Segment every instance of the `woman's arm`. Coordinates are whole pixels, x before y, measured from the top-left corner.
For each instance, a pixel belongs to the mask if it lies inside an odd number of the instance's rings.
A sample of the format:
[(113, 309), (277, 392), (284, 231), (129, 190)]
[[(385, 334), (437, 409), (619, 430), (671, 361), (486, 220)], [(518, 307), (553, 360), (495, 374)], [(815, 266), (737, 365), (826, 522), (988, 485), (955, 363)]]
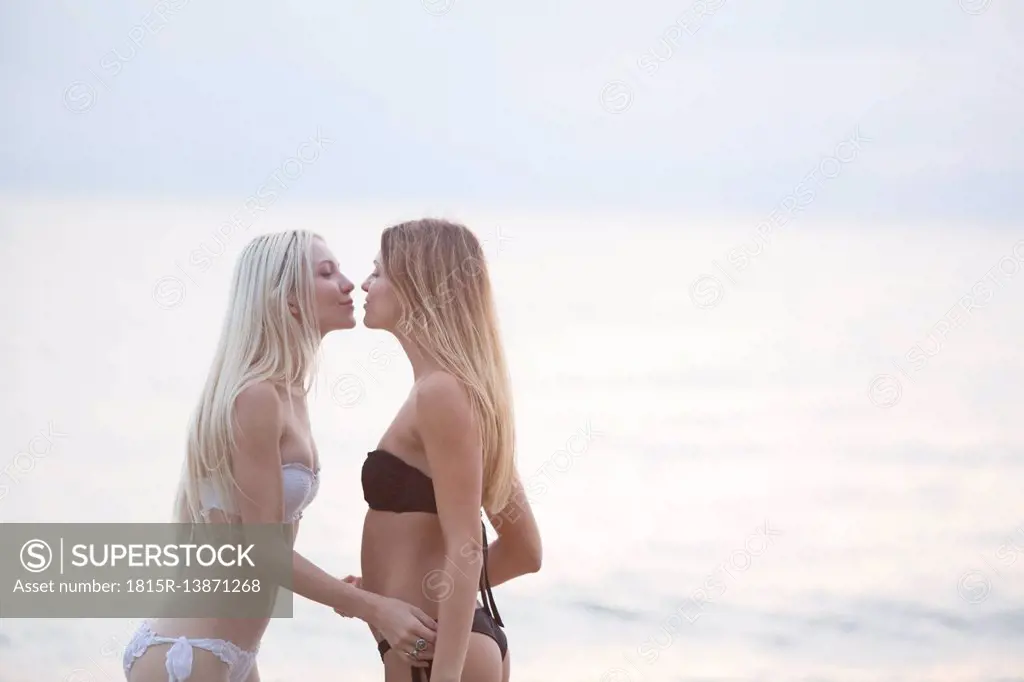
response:
[(488, 514), (488, 518), (498, 534), (498, 538), (488, 546), (486, 570), (491, 587), (496, 586), (520, 576), (539, 571), (542, 563), (542, 547), (539, 529), (519, 476), (517, 472), (513, 487), (513, 491), (506, 505), (497, 514)]
[[(237, 502), (243, 524), (283, 524), (283, 500), (280, 443), (284, 428), (283, 406), (275, 388), (270, 383), (261, 383), (247, 388), (237, 398), (235, 404), (235, 427), (237, 451), (233, 461), (234, 476), (241, 492)], [(418, 636), (433, 642), (434, 621), (416, 607), (366, 591), (328, 574), (293, 550), (292, 557), (292, 591), (306, 598), (331, 607), (338, 611), (358, 618), (381, 629), (394, 646), (409, 646)], [(404, 614), (400, 606), (406, 607)]]
[(466, 547), (477, 547), (481, 541), (480, 504), (482, 493), (483, 464), (479, 431), (473, 419), (468, 396), (458, 381), (450, 375), (439, 372), (422, 381), (415, 399), (416, 424), (425, 449), (436, 498), (438, 514), (443, 536), (446, 561), (443, 584), (445, 592), (438, 607), (438, 630), (431, 675), (432, 682), (457, 682), (461, 677), (469, 642), (482, 563), (465, 551)]

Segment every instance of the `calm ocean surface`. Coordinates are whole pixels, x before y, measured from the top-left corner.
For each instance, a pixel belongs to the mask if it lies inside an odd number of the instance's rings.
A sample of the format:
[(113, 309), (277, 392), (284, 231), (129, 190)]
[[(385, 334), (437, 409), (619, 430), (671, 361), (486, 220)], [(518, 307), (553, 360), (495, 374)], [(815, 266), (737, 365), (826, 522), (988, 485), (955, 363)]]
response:
[[(356, 210), (281, 202), (245, 233), (213, 236), (236, 206), (0, 200), (1, 359), (5, 385), (0, 416), (0, 522), (167, 521), (183, 451), (184, 429), (213, 353), (234, 258), (252, 233), (301, 226), (322, 233), (357, 284), (369, 273), (382, 226), (427, 212), (463, 220), (486, 240), (515, 386), (520, 462), (544, 536), (543, 571), (495, 590), (508, 630), (516, 682), (1024, 680), (1024, 430), (1021, 415), (1024, 374), (1024, 231), (1021, 226), (841, 224), (816, 217), (813, 208), (757, 243), (757, 218), (535, 215), (424, 207)], [(336, 575), (357, 572), (363, 503), (359, 469), (406, 393), (412, 375), (390, 336), (360, 328), (328, 336), (311, 416), (324, 467), (320, 497), (304, 518), (298, 549)], [(61, 620), (0, 620), (0, 682), (100, 682), (122, 679), (119, 656), (135, 624), (127, 619)], [(259, 663), (263, 681), (380, 680), (382, 667), (366, 626), (299, 599), (292, 619), (271, 624)], [(47, 437), (44, 455), (18, 457), (40, 433)]]

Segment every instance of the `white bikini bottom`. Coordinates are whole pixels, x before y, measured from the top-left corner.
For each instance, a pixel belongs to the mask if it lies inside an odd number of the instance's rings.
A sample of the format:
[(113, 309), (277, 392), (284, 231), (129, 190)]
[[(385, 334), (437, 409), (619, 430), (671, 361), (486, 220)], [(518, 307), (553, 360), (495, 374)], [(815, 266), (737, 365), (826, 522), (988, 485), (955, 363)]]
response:
[(139, 628), (125, 648), (123, 659), (124, 672), (127, 677), (134, 662), (151, 646), (159, 644), (172, 644), (167, 652), (165, 665), (168, 675), (168, 682), (183, 682), (191, 676), (193, 660), (193, 648), (207, 651), (213, 654), (228, 666), (229, 682), (244, 682), (255, 664), (257, 651), (247, 651), (228, 641), (216, 639), (177, 637), (166, 637), (155, 634), (149, 624), (144, 622)]

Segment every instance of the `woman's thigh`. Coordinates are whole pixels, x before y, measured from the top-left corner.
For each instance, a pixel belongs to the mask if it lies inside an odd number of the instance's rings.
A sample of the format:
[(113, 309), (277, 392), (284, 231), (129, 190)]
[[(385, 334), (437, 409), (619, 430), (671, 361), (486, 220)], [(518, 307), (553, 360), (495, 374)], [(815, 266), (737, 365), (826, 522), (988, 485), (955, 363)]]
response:
[[(168, 673), (166, 667), (166, 656), (171, 644), (156, 644), (149, 647), (142, 656), (136, 659), (129, 672), (128, 682), (168, 682)], [(192, 672), (188, 678), (188, 682), (229, 682), (228, 666), (213, 654), (205, 650), (193, 648)]]

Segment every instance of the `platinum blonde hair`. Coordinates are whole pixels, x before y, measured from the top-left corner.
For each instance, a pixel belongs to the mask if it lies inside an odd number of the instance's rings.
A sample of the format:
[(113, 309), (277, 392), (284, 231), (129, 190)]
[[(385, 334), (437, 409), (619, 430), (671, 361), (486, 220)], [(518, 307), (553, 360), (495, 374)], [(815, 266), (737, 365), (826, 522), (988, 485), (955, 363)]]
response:
[[(205, 521), (201, 508), (200, 485), (205, 479), (221, 499), (234, 503), (239, 490), (232, 472), (232, 453), (235, 447), (234, 403), (239, 394), (253, 384), (266, 380), (287, 388), (298, 386), (306, 393), (310, 389), (321, 337), (315, 312), (314, 276), (311, 250), (313, 241), (321, 237), (309, 231), (295, 230), (257, 236), (245, 246), (236, 263), (227, 309), (214, 359), (188, 428), (186, 458), (179, 485), (175, 507), (176, 521), (180, 523), (201, 523)], [(289, 303), (297, 307), (298, 315), (292, 314)]]

